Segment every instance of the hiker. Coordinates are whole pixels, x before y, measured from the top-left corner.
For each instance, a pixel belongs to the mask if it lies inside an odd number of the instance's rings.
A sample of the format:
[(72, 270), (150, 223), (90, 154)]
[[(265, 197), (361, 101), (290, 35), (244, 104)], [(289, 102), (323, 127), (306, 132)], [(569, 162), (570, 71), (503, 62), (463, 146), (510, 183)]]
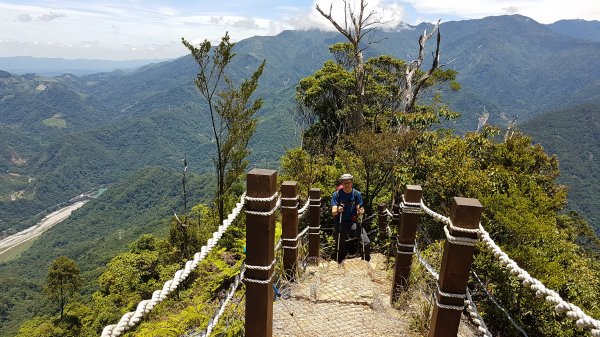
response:
[[(353, 188), (353, 176), (350, 174), (343, 174), (340, 178), (341, 184), (333, 194), (331, 199), (332, 215), (334, 218), (334, 225), (335, 231), (334, 233), (336, 249), (334, 257), (339, 264), (344, 260), (347, 254), (346, 238), (349, 232), (355, 233), (357, 238), (360, 235), (359, 243), (362, 254), (361, 257), (369, 262), (370, 258), (370, 241), (365, 231), (360, 222), (364, 213), (363, 202), (361, 194), (359, 191)], [(360, 234), (358, 232), (360, 226)]]

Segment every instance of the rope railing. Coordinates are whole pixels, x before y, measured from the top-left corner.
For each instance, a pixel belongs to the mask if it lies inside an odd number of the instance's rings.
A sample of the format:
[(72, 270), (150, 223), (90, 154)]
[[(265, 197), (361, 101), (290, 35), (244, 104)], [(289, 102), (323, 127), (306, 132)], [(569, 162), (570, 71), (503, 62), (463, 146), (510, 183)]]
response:
[(536, 292), (536, 296), (543, 297), (546, 301), (556, 306), (554, 308), (557, 313), (565, 313), (567, 317), (576, 320), (576, 326), (580, 328), (591, 329), (592, 336), (596, 337), (600, 337), (600, 321), (588, 316), (582, 309), (575, 305), (562, 299), (560, 295), (555, 291), (546, 287), (543, 283), (530, 275), (505, 253), (500, 248), (491, 238), (488, 232), (487, 232), (480, 223), (479, 229), (482, 241), (493, 254), (503, 267), (520, 280), (521, 280), (523, 285)]
[(120, 336), (125, 332), (139, 323), (141, 319), (151, 311), (157, 304), (161, 302), (172, 292), (178, 287), (210, 252), (217, 244), (224, 233), (234, 221), (241, 212), (246, 198), (245, 192), (241, 197), (240, 203), (239, 201), (233, 210), (208, 240), (205, 246), (202, 246), (201, 251), (194, 254), (193, 259), (186, 262), (184, 269), (178, 270), (175, 274), (173, 278), (165, 282), (162, 289), (154, 291), (151, 299), (141, 301), (137, 306), (135, 311), (125, 313), (121, 318), (117, 324), (105, 326), (100, 337), (115, 337)]
[[(224, 312), (228, 304), (235, 294), (236, 290), (243, 281), (250, 281), (250, 280), (246, 278), (244, 274), (247, 268), (251, 268), (260, 269), (260, 267), (244, 265), (242, 267), (240, 274), (237, 275), (233, 283), (232, 283), (225, 299), (221, 301), (219, 306), (212, 318), (210, 319), (207, 327), (197, 335), (192, 336), (204, 337), (208, 337), (216, 326)], [(298, 241), (307, 234), (309, 227), (307, 226), (299, 233), (295, 239), (279, 239), (274, 248), (275, 253), (282, 248), (288, 248), (282, 246), (284, 241)], [(263, 212), (266, 214), (258, 214), (261, 215), (267, 215), (266, 213), (272, 214), (278, 208), (285, 208), (281, 205), (281, 201), (288, 199), (279, 197), (276, 205), (274, 209), (268, 212)], [(309, 198), (302, 208), (298, 210), (298, 216), (300, 219), (308, 207), (310, 200)], [(275, 199), (273, 197), (269, 198), (246, 198), (246, 200), (261, 201), (271, 201)], [(270, 268), (276, 263), (273, 260), (271, 265), (262, 269)], [(258, 280), (251, 280), (255, 282)], [(296, 208), (297, 206), (291, 208)]]
[[(308, 198), (304, 205), (298, 211), (298, 217), (301, 218), (306, 214), (306, 210), (308, 209), (311, 199), (309, 198)], [(320, 202), (320, 199), (319, 200)]]
[(236, 291), (239, 286), (244, 278), (245, 267), (243, 265), (240, 273), (236, 276), (234, 280), (231, 284), (226, 296), (225, 299), (221, 300), (220, 304), (214, 315), (211, 318), (208, 323), (207, 328), (202, 331), (196, 335), (190, 335), (196, 337), (208, 337), (211, 333), (218, 323), (226, 308), (229, 303), (235, 294)]
[(554, 305), (554, 310), (558, 313), (565, 313), (566, 316), (576, 321), (576, 326), (585, 329), (589, 329), (593, 337), (600, 337), (600, 321), (593, 318), (586, 314), (582, 309), (575, 305), (562, 299), (562, 297), (555, 291), (546, 287), (542, 282), (532, 276), (526, 271), (518, 266), (518, 264), (507, 255), (493, 240), (489, 234), (480, 223), (478, 229), (468, 229), (455, 227), (449, 218), (435, 212), (426, 206), (422, 199), (419, 204), (424, 212), (436, 220), (445, 224), (444, 228), (448, 241), (456, 244), (469, 246), (477, 244), (478, 239), (456, 238), (449, 234), (448, 227), (454, 231), (469, 233), (476, 233), (483, 243), (489, 249), (504, 268), (511, 274), (517, 277), (522, 283), (525, 286), (536, 292), (536, 296), (542, 297), (548, 302)]
[[(473, 322), (477, 325), (477, 329), (481, 336), (492, 337), (491, 333), (488, 329), (483, 319), (480, 315), (474, 302), (471, 297), (470, 291), (467, 288), (465, 302), (467, 311)], [(418, 246), (415, 242), (414, 250), (418, 260), (421, 264), (438, 283), (439, 280), (439, 274), (422, 255), (418, 248)]]

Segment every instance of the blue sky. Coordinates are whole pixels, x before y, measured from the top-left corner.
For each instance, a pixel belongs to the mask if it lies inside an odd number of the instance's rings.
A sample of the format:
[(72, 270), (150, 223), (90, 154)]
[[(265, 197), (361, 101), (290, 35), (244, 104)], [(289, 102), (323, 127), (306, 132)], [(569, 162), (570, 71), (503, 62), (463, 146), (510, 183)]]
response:
[[(243, 1), (229, 0), (213, 1), (117, 0), (106, 1), (90, 0), (82, 1), (62, 0), (0, 1), (0, 57), (13, 56), (25, 56), (122, 60), (127, 59), (171, 58), (187, 53), (180, 41), (181, 36), (196, 43), (206, 39), (215, 41), (228, 30), (234, 41), (257, 35), (274, 35), (285, 29), (332, 29), (314, 9), (317, 3), (325, 8), (334, 3), (334, 16), (341, 14), (335, 11), (341, 0), (249, 0)], [(573, 19), (600, 20), (600, 6), (596, 0), (472, 0), (368, 0), (369, 8), (377, 13), (388, 26), (394, 26), (401, 22), (412, 24), (440, 19), (447, 21), (479, 18), (492, 15), (515, 14), (526, 15), (541, 23), (551, 23), (561, 19)]]

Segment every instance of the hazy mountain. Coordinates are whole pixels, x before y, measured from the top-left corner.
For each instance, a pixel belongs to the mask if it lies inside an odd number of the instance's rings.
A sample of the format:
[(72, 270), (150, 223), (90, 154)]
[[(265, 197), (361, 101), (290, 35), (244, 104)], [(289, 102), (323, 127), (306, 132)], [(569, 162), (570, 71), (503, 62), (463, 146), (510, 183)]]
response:
[(538, 116), (525, 123), (521, 127), (525, 132), (532, 135), (535, 141), (541, 143), (547, 152), (558, 156), (561, 170), (560, 182), (568, 186), (570, 199), (569, 208), (578, 212), (587, 218), (592, 226), (600, 233), (600, 202), (597, 197), (600, 184), (600, 104), (582, 106), (561, 110), (552, 111)]
[(556, 33), (557, 33), (569, 36), (574, 38), (593, 41), (600, 42), (600, 21), (596, 20), (592, 21), (581, 20), (561, 20), (547, 26)]
[[(0, 231), (21, 229), (35, 221), (32, 215), (100, 184), (117, 183), (102, 198), (86, 205), (68, 221), (42, 236), (39, 244), (17, 261), (1, 266), (3, 275), (14, 274), (46, 255), (29, 277), (40, 279), (49, 259), (59, 254), (82, 257), (77, 261), (85, 261), (84, 272), (97, 275), (97, 262), (106, 260), (115, 254), (119, 229), (130, 231), (131, 239), (140, 233), (158, 230), (157, 218), (168, 217), (172, 208), (178, 206), (179, 176), (183, 157), (187, 154), (191, 172), (211, 172), (214, 148), (203, 101), (193, 84), (198, 67), (189, 55), (170, 61), (146, 65), (136, 70), (104, 72), (80, 76), (69, 74), (53, 77), (17, 74), (0, 70)], [(598, 219), (598, 202), (592, 197), (599, 193), (597, 160), (600, 156), (597, 122), (600, 98), (600, 43), (591, 33), (597, 22), (568, 22), (543, 25), (523, 16), (502, 16), (442, 24), (442, 63), (458, 71), (463, 89), (457, 93), (443, 93), (464, 116), (454, 125), (458, 131), (474, 130), (484, 107), (490, 112), (490, 122), (503, 124), (502, 114), (514, 118), (552, 153), (557, 153), (562, 163), (563, 181), (573, 186), (570, 200), (573, 208), (594, 219)], [(251, 143), (251, 166), (275, 167), (285, 148), (297, 145), (300, 133), (294, 121), (294, 90), (299, 80), (315, 71), (329, 58), (328, 46), (343, 39), (338, 33), (314, 31), (286, 31), (274, 37), (255, 37), (238, 42), (230, 75), (235, 81), (247, 77), (266, 58), (267, 64), (256, 94), (265, 99), (257, 132)], [(409, 60), (418, 52), (418, 36), (432, 25), (422, 25), (377, 33), (377, 39), (384, 39), (366, 49), (367, 57), (385, 53)], [(11, 308), (0, 307), (0, 322), (9, 318), (12, 332), (29, 307), (18, 304), (30, 294), (24, 291), (23, 298), (10, 297)], [(15, 282), (12, 278), (0, 283), (2, 294)], [(210, 187), (205, 180), (198, 196), (208, 195)], [(39, 283), (26, 284), (33, 293), (39, 293)], [(68, 233), (75, 233), (82, 241), (69, 239)], [(150, 166), (159, 166), (164, 169), (146, 169)]]
[[(167, 235), (169, 228), (168, 220), (175, 210), (181, 213), (182, 208), (180, 183), (181, 179), (180, 173), (160, 168), (147, 168), (125, 177), (120, 183), (112, 186), (97, 199), (93, 200), (75, 212), (66, 220), (37, 239), (27, 251), (12, 261), (0, 264), (0, 336), (6, 337), (15, 335), (22, 320), (55, 310), (45, 299), (42, 289), (50, 262), (59, 256), (68, 256), (76, 260), (85, 280), (84, 292), (89, 294), (97, 288), (97, 279), (107, 262), (117, 254), (126, 250), (129, 244), (143, 234), (152, 234), (163, 237)], [(188, 176), (188, 199), (191, 204), (207, 201), (212, 189), (211, 176), (198, 176), (193, 174)]]
[(34, 73), (39, 75), (50, 76), (54, 76), (68, 73), (76, 75), (81, 75), (118, 70), (131, 70), (147, 64), (161, 62), (166, 60), (160, 59), (136, 60), (118, 61), (104, 60), (82, 59), (43, 58), (24, 56), (18, 56), (16, 57), (0, 57), (0, 69), (11, 73), (20, 74)]
[[(11, 141), (0, 147), (0, 164), (10, 172), (31, 176), (35, 180), (28, 184), (19, 183), (29, 201), (56, 200), (56, 193), (64, 200), (90, 186), (117, 181), (122, 176), (147, 165), (159, 165), (176, 169), (186, 153), (190, 158), (190, 168), (199, 172), (211, 171), (212, 136), (203, 110), (205, 104), (192, 83), (198, 68), (190, 55), (170, 61), (147, 65), (130, 72), (114, 71), (83, 76), (65, 75), (53, 78), (0, 74), (1, 126), (8, 133), (24, 133), (23, 141)], [(523, 16), (501, 16), (445, 23), (441, 26), (442, 38), (442, 62), (458, 71), (463, 90), (444, 95), (463, 116), (454, 126), (460, 131), (473, 130), (484, 107), (490, 112), (490, 123), (503, 124), (502, 114), (521, 122), (547, 111), (600, 100), (600, 43), (571, 38)], [(247, 77), (265, 58), (268, 62), (256, 93), (266, 101), (259, 114), (261, 121), (251, 145), (251, 164), (274, 168), (284, 149), (298, 143), (299, 132), (293, 120), (295, 87), (298, 80), (317, 70), (329, 57), (328, 46), (343, 39), (338, 33), (314, 31), (286, 31), (274, 37), (255, 37), (238, 42), (230, 75), (235, 81)], [(367, 56), (388, 53), (409, 60), (418, 50), (418, 36), (432, 25), (422, 24), (415, 27), (407, 26), (399, 30), (377, 32), (376, 38), (382, 41), (367, 48)], [(9, 190), (0, 201), (0, 211), (13, 208), (14, 203), (6, 202)], [(30, 210), (37, 210), (48, 205), (46, 201)]]

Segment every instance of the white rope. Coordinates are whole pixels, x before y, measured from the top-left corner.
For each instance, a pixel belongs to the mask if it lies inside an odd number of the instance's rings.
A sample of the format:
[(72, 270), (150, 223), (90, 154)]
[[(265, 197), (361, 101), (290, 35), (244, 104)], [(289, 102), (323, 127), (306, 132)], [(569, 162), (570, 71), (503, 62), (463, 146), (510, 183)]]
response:
[[(245, 213), (248, 214), (256, 215), (261, 216), (270, 216), (275, 213), (280, 206), (281, 204), (281, 198), (278, 198), (275, 206), (269, 211), (264, 212), (260, 211), (255, 211), (245, 210)], [(247, 198), (246, 196), (246, 200), (251, 200)], [(277, 193), (273, 194), (276, 195), (277, 195)]]
[(461, 311), (464, 310), (464, 303), (462, 306), (458, 305), (451, 305), (439, 303), (439, 302), (436, 295), (435, 300), (436, 306), (437, 306), (444, 309)]
[(477, 234), (479, 238), (480, 235), (480, 231), (479, 228), (470, 229), (468, 228), (458, 227), (454, 226), (452, 222), (450, 220), (448, 224), (448, 225), (450, 229), (454, 232), (458, 232), (472, 234)]
[(310, 227), (306, 226), (295, 238), (281, 238), (280, 241), (287, 242), (296, 242), (296, 245), (294, 246), (283, 246), (283, 249), (288, 249), (293, 250), (298, 248), (299, 241), (298, 240), (304, 236), (308, 231)]
[(271, 274), (269, 278), (267, 280), (263, 280), (253, 279), (249, 278), (244, 275), (243, 281), (250, 283), (263, 284), (269, 284), (271, 281), (273, 277), (273, 274)]
[(446, 235), (446, 240), (450, 243), (458, 245), (467, 246), (473, 246), (477, 245), (478, 242), (479, 244), (479, 239), (468, 238), (462, 237), (457, 237), (453, 236), (449, 233), (448, 226), (444, 226), (443, 228)]
[(540, 297), (544, 297), (546, 301), (554, 304), (556, 313), (565, 313), (567, 317), (576, 320), (577, 327), (590, 329), (593, 337), (600, 337), (600, 321), (593, 318), (584, 313), (582, 309), (571, 303), (564, 301), (557, 292), (546, 287), (538, 280), (529, 275), (529, 273), (518, 266), (517, 263), (501, 250), (491, 238), (488, 232), (487, 232), (480, 223), (479, 228), (482, 240), (487, 247), (492, 251), (494, 255), (507, 270), (521, 280), (524, 286), (528, 287), (536, 292), (536, 296)]
[(162, 301), (181, 284), (198, 265), (210, 252), (217, 244), (224, 233), (241, 212), (246, 199), (245, 192), (241, 197), (240, 201), (228, 216), (213, 234), (212, 238), (208, 239), (206, 245), (202, 247), (200, 252), (194, 254), (193, 259), (186, 262), (184, 269), (178, 270), (175, 274), (173, 278), (165, 282), (162, 289), (154, 291), (151, 299), (141, 301), (134, 312), (129, 312), (123, 315), (116, 325), (109, 325), (104, 328), (101, 337), (116, 337), (122, 334), (139, 323), (143, 316), (150, 312), (156, 305)]
[(298, 209), (299, 204), (298, 197), (298, 196), (292, 198), (282, 197), (279, 199), (283, 202), (284, 201), (296, 201), (295, 205), (293, 206), (289, 206), (285, 205), (284, 207), (283, 203), (280, 207), (283, 209)]
[(307, 199), (307, 200), (303, 206), (298, 211), (298, 216), (300, 219), (304, 215), (306, 210), (308, 209), (311, 199)]
[(472, 234), (476, 234), (480, 237), (480, 232), (479, 228), (473, 229), (458, 227), (454, 226), (451, 220), (447, 217), (433, 211), (427, 207), (421, 198), (420, 204), (420, 208), (428, 215), (436, 220), (447, 225), (443, 227), (446, 237), (447, 241), (454, 244), (466, 246), (475, 246), (480, 240), (473, 238), (457, 237), (450, 234), (449, 227), (454, 232), (458, 232)]
[[(397, 253), (407, 255), (411, 255), (415, 253), (415, 244), (407, 244), (397, 243)], [(409, 250), (411, 251), (404, 251), (399, 249), (400, 247), (407, 248), (411, 249)]]
[(213, 317), (209, 320), (207, 328), (198, 335), (201, 337), (208, 337), (211, 333), (214, 328), (218, 323), (220, 318), (224, 312), (228, 304), (233, 297), (238, 287), (242, 280), (245, 269), (242, 269), (241, 273), (237, 275), (234, 281), (230, 286), (229, 290), (225, 299), (221, 303), (219, 309)]
[(298, 235), (296, 239), (297, 240), (302, 237), (306, 235), (306, 234), (311, 227), (308, 227), (308, 226), (304, 228)]
[[(275, 264), (277, 259), (273, 259), (273, 260), (269, 265), (265, 266), (252, 265), (244, 264), (244, 272), (246, 269), (250, 270), (254, 270), (269, 271)], [(273, 274), (274, 273), (270, 273), (269, 279), (265, 280), (251, 279), (244, 276), (243, 280), (250, 283), (267, 284), (272, 280)], [(283, 240), (279, 240), (278, 244), (274, 250), (278, 250)]]
[(467, 289), (466, 297), (467, 297), (466, 301), (467, 305), (466, 309), (471, 319), (478, 327), (477, 329), (479, 334), (486, 337), (494, 337), (488, 329), (483, 319), (478, 312), (478, 310), (473, 300), (469, 291)]
[(246, 195), (245, 200), (250, 201), (265, 202), (269, 202), (275, 200), (276, 197), (277, 199), (278, 194), (276, 191), (272, 196), (268, 197), (260, 198), (262, 197), (251, 197), (247, 196)]
[(307, 211), (308, 207), (321, 207), (321, 198), (317, 199), (313, 199), (309, 198), (306, 202), (300, 210), (299, 208), (298, 214), (299, 218), (302, 218), (306, 213), (306, 209)]
[(384, 211), (384, 213), (386, 213), (389, 217), (393, 217), (393, 215), (387, 207)]
[(421, 208), (421, 202), (414, 203), (412, 202), (407, 202), (405, 199), (404, 195), (402, 195), (402, 201), (400, 204), (400, 208), (402, 213), (409, 214), (422, 214), (423, 210)]
[(280, 239), (277, 243), (274, 248), (275, 253), (276, 252), (282, 247), (282, 242), (284, 242)]
[(283, 249), (286, 250), (284, 249), (292, 250), (296, 250), (298, 247), (298, 242), (296, 242), (296, 245), (292, 246), (285, 246), (284, 244)]
[(245, 269), (252, 270), (256, 270), (269, 271), (274, 265), (276, 261), (276, 259), (274, 259), (269, 265), (265, 266), (252, 265), (246, 264), (244, 265)]
[(457, 293), (451, 293), (443, 292), (440, 288), (439, 283), (439, 279), (437, 283), (436, 281), (437, 289), (438, 293), (442, 296), (450, 298), (461, 299), (465, 299), (466, 297), (466, 293), (459, 294)]
[[(475, 305), (470, 296), (468, 289), (467, 290), (467, 301), (468, 299), (467, 311), (469, 312), (469, 316), (473, 319), (474, 323), (478, 325), (478, 331), (484, 336), (488, 337), (492, 337), (492, 335), (485, 324), (483, 318), (479, 314)], [(415, 253), (419, 261), (425, 268), (434, 278), (434, 279), (439, 280), (439, 274), (421, 255), (416, 242), (415, 243)], [(437, 303), (437, 297), (436, 299), (436, 305)], [(477, 318), (473, 318), (474, 315)]]
[(321, 198), (317, 199), (308, 199), (309, 203), (311, 201), (317, 201), (319, 202), (318, 206), (317, 204), (311, 205), (309, 206), (314, 207), (321, 207)]
[(435, 212), (429, 208), (425, 205), (422, 199), (421, 198), (420, 205), (421, 209), (428, 215), (435, 219), (437, 221), (441, 222), (445, 224), (450, 224), (451, 222), (449, 218)]

